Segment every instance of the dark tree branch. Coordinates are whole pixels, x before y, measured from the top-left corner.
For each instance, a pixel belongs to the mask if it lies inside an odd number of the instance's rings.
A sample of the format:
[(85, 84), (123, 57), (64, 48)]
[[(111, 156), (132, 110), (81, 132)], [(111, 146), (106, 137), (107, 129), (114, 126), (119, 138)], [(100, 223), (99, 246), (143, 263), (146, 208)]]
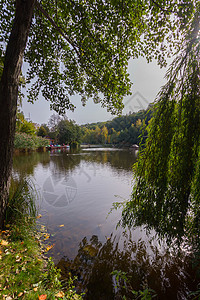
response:
[(165, 9), (159, 4), (155, 1), (153, 0), (151, 0), (153, 3), (154, 4), (162, 10), (163, 12), (168, 13), (172, 13), (172, 10), (166, 9)]

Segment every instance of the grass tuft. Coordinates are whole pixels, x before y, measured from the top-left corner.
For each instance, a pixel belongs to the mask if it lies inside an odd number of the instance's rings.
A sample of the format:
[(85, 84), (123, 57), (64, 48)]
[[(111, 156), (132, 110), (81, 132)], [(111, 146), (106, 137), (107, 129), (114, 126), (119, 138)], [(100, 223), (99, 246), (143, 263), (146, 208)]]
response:
[(37, 214), (37, 209), (35, 204), (35, 200), (39, 197), (37, 191), (34, 186), (32, 182), (25, 180), (19, 182), (16, 180), (12, 179), (10, 191), (8, 204), (6, 212), (6, 224), (10, 223), (23, 222), (23, 223), (29, 221), (29, 224), (32, 220), (34, 222), (35, 218)]

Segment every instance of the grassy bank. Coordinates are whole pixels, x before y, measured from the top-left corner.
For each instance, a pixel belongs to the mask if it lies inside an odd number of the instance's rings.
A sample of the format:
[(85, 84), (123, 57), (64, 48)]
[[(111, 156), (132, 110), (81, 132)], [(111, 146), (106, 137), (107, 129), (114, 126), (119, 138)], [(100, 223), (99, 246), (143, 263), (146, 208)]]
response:
[(82, 296), (76, 294), (73, 285), (73, 280), (70, 278), (68, 282), (63, 286), (60, 280), (60, 272), (55, 266), (52, 260), (45, 257), (45, 253), (51, 248), (42, 245), (42, 240), (47, 238), (48, 236), (46, 232), (38, 230), (37, 221), (37, 214), (29, 185), (26, 183), (21, 185), (11, 194), (9, 207), (7, 213), (7, 218), (5, 230), (0, 232), (0, 299), (10, 300), (15, 299), (37, 299), (41, 300), (48, 299), (82, 299)]

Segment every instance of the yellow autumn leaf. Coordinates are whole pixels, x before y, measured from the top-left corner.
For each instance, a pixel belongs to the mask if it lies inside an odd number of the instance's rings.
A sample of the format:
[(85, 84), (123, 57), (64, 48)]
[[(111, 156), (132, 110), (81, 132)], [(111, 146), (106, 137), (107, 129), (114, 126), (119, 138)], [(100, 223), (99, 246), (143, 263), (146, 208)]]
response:
[(36, 218), (38, 219), (42, 217), (42, 215), (40, 213)]
[(21, 297), (23, 294), (23, 292), (20, 292), (18, 295), (18, 297)]
[(48, 251), (54, 247), (56, 245), (54, 244), (52, 245), (50, 245), (46, 247), (46, 251)]
[(50, 237), (50, 235), (46, 234), (44, 236), (45, 239), (49, 239)]
[(35, 293), (38, 289), (37, 287), (36, 287), (32, 289), (34, 290)]
[(2, 246), (4, 246), (8, 245), (8, 242), (6, 240), (2, 240), (1, 243)]
[(63, 291), (58, 292), (56, 295), (55, 293), (55, 297), (58, 297), (63, 298), (65, 295)]
[(58, 226), (60, 227), (64, 227), (64, 224), (60, 225)]

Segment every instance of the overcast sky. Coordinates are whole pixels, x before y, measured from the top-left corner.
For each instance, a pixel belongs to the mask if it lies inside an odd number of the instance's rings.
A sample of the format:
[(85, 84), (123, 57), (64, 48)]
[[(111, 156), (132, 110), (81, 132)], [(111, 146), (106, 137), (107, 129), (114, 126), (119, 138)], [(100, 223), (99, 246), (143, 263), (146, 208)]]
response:
[[(142, 109), (147, 107), (149, 102), (153, 102), (162, 85), (165, 83), (164, 77), (166, 70), (165, 68), (162, 69), (154, 62), (148, 64), (145, 59), (141, 58), (136, 60), (131, 60), (129, 64), (129, 68), (130, 78), (133, 83), (132, 88), (132, 96), (129, 96), (124, 99), (125, 109), (124, 107), (123, 114), (124, 114)], [(100, 104), (94, 104), (90, 99), (84, 108), (81, 104), (80, 97), (78, 96), (72, 96), (71, 101), (75, 104), (76, 108), (74, 112), (67, 111), (66, 115), (71, 119), (75, 120), (78, 124), (93, 123), (91, 122), (106, 121), (112, 119), (114, 116), (107, 112), (106, 108), (102, 108)], [(33, 104), (27, 103), (26, 98), (23, 100), (23, 104), (22, 109), (24, 112), (26, 119), (30, 114), (30, 118), (33, 122), (41, 124), (44, 123), (48, 123), (48, 119), (54, 112), (49, 109), (50, 103), (45, 100), (41, 97), (38, 101)]]

